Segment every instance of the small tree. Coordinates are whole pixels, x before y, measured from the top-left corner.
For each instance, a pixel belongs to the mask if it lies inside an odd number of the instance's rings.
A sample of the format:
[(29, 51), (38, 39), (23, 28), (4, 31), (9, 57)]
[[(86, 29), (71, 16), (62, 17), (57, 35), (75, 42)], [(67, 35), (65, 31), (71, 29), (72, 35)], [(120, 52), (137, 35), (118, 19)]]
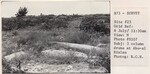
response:
[(19, 17), (26, 16), (26, 15), (28, 12), (26, 7), (20, 7), (20, 8), (17, 13), (16, 15), (15, 13), (16, 17)]

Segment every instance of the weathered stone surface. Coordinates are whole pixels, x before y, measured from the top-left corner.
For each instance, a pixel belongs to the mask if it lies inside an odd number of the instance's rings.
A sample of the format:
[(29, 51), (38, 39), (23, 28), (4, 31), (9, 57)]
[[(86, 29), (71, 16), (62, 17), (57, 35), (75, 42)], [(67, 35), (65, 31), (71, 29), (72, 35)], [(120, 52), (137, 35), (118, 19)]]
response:
[(12, 61), (10, 60), (19, 59), (17, 60), (21, 59), (20, 60), (28, 55), (26, 54), (28, 53), (26, 53), (22, 51), (20, 52), (12, 53), (12, 54), (5, 56), (4, 57), (7, 62)]
[(59, 59), (68, 58), (72, 58), (76, 57), (78, 59), (87, 60), (88, 56), (85, 54), (81, 52), (72, 51), (62, 50), (45, 50), (41, 52), (44, 56), (46, 56), (50, 58), (55, 58)]
[(83, 44), (70, 43), (64, 42), (54, 42), (57, 44), (61, 46), (72, 48), (73, 50), (81, 52), (88, 54), (91, 53), (91, 52), (96, 54), (99, 55), (99, 54), (106, 55), (107, 52), (108, 54), (108, 48), (106, 47), (102, 48), (97, 46), (94, 46)]

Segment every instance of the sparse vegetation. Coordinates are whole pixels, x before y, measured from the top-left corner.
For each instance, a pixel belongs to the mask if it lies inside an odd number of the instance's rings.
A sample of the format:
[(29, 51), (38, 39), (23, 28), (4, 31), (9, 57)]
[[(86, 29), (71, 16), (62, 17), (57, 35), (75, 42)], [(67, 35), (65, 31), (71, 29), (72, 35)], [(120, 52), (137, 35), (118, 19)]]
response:
[[(2, 18), (2, 27), (3, 33), (2, 37), (3, 43), (2, 47), (3, 49), (3, 57), (7, 56), (14, 53), (23, 51), (31, 55), (24, 56), (23, 58), (16, 60), (20, 60), (22, 66), (20, 67), (22, 68), (27, 65), (27, 67), (29, 63), (30, 65), (32, 61), (34, 63), (46, 64), (50, 65), (55, 64), (59, 65), (66, 64), (75, 64), (84, 63), (94, 65), (98, 65), (98, 68), (101, 67), (105, 67), (108, 71), (109, 73), (110, 69), (110, 59), (109, 55), (110, 46), (109, 48), (110, 38), (109, 30), (110, 22), (110, 16), (106, 14), (85, 15), (76, 15), (78, 14), (70, 15), (63, 15), (65, 14), (59, 15), (45, 15), (41, 14), (40, 16), (24, 16), (22, 17)], [(100, 43), (105, 44), (108, 46), (104, 49), (108, 50), (108, 54), (104, 56), (100, 55), (95, 55), (85, 54), (88, 56), (97, 56), (97, 58), (89, 58), (86, 60), (82, 61), (82, 58), (80, 61), (77, 56), (76, 58), (74, 52), (78, 52), (76, 51), (72, 51), (71, 48), (58, 45), (52, 42), (66, 42), (80, 44), (84, 44), (89, 45), (96, 46)], [(71, 51), (68, 53), (70, 57), (64, 58), (59, 59), (57, 58), (53, 59), (47, 56), (44, 56), (40, 53), (45, 50), (50, 50)], [(13, 64), (17, 63), (19, 61), (12, 61), (11, 64), (7, 65), (9, 63), (3, 63), (3, 72), (8, 73), (11, 68), (12, 64)], [(89, 61), (94, 60), (94, 63)], [(97, 69), (96, 66), (92, 68)]]

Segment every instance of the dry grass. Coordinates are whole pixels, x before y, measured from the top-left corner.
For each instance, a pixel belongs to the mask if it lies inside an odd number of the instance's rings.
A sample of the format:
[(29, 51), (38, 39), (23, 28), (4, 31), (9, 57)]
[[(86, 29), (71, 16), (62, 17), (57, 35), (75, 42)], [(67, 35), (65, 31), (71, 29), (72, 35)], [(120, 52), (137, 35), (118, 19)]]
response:
[[(50, 18), (52, 19), (55, 17), (50, 17), (44, 18), (45, 16), (35, 18), (37, 17), (26, 17), (27, 19), (30, 23), (31, 24), (27, 25), (31, 27), (26, 27), (26, 26), (23, 28), (12, 30), (12, 27), (14, 26), (16, 27), (17, 25), (8, 25), (11, 23), (6, 23), (6, 21), (14, 22), (11, 24), (15, 24), (14, 20), (17, 20), (14, 18), (11, 19), (15, 19), (11, 21), (10, 19), (4, 20), (2, 21), (5, 21), (3, 26), (4, 30), (11, 30), (9, 31), (3, 31), (2, 39), (3, 41), (2, 45), (3, 51), (2, 49), (3, 55), (3, 57), (11, 54), (16, 52), (23, 51), (31, 54), (26, 57), (21, 59), (16, 59), (19, 60), (24, 61), (24, 65), (25, 64), (30, 61), (39, 62), (39, 63), (56, 64), (69, 64), (73, 63), (84, 62), (88, 63), (88, 61), (77, 60), (78, 58), (74, 56), (74, 52), (76, 52), (77, 51), (70, 52), (69, 55), (71, 57), (60, 59), (57, 58), (53, 59), (49, 59), (49, 57), (41, 55), (41, 51), (46, 50), (52, 50), (50, 49), (58, 50), (62, 49), (67, 50), (71, 49), (69, 48), (62, 47), (58, 45), (51, 44), (51, 42), (66, 42), (82, 44), (86, 44), (95, 46), (100, 43), (103, 43), (107, 45), (106, 50), (107, 48), (109, 53), (109, 49), (110, 38), (109, 36), (103, 35), (99, 32), (92, 32), (92, 33), (81, 30), (79, 28), (75, 28), (71, 26), (78, 25), (80, 25), (81, 19), (82, 16), (74, 16), (75, 18), (73, 21), (73, 17), (70, 16), (71, 20), (71, 21), (68, 19), (60, 18), (56, 21), (52, 20), (53, 22), (54, 23), (50, 24), (51, 21), (47, 20)], [(109, 55), (111, 55), (108, 53), (108, 56), (106, 56), (98, 55), (98, 59), (102, 61), (96, 61), (95, 60), (96, 64), (100, 64), (100, 66), (103, 66), (107, 68), (109, 72), (110, 64), (110, 59)], [(65, 21), (63, 26), (69, 25), (67, 26), (69, 27), (61, 27), (57, 28), (57, 26), (61, 26), (59, 24), (61, 23), (62, 19), (65, 20)], [(45, 25), (46, 26), (52, 27), (51, 26), (56, 23), (58, 25), (53, 28), (47, 30), (45, 29)], [(4, 70), (5, 68), (9, 71), (9, 65), (8, 65), (4, 63)], [(18, 61), (15, 61), (10, 64), (14, 64)], [(43, 22), (46, 24), (42, 25), (41, 25), (42, 23), (40, 22)], [(39, 22), (35, 22), (39, 19), (40, 19)], [(46, 20), (42, 20), (41, 18), (43, 18)], [(71, 23), (65, 22), (67, 21), (71, 22)], [(27, 59), (28, 56), (30, 56), (31, 57)], [(32, 19), (30, 22), (29, 19)], [(24, 25), (27, 23), (23, 23)], [(6, 72), (5, 70), (2, 71)], [(96, 60), (98, 60), (97, 59), (93, 59)], [(58, 23), (56, 22), (59, 21)], [(23, 21), (22, 19), (21, 21)], [(40, 24), (41, 26), (39, 26)], [(95, 56), (94, 54), (93, 56)], [(90, 57), (89, 59), (91, 59)], [(79, 23), (76, 23), (77, 22)]]

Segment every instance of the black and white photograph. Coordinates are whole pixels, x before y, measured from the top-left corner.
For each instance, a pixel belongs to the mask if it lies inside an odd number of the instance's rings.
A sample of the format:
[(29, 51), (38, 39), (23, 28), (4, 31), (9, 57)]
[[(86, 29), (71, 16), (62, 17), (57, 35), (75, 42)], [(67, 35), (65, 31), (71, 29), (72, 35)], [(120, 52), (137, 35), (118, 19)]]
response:
[(4, 1), (1, 2), (2, 26), (2, 73), (61, 73), (59, 74), (66, 73), (105, 73), (111, 73), (110, 44), (110, 1)]

